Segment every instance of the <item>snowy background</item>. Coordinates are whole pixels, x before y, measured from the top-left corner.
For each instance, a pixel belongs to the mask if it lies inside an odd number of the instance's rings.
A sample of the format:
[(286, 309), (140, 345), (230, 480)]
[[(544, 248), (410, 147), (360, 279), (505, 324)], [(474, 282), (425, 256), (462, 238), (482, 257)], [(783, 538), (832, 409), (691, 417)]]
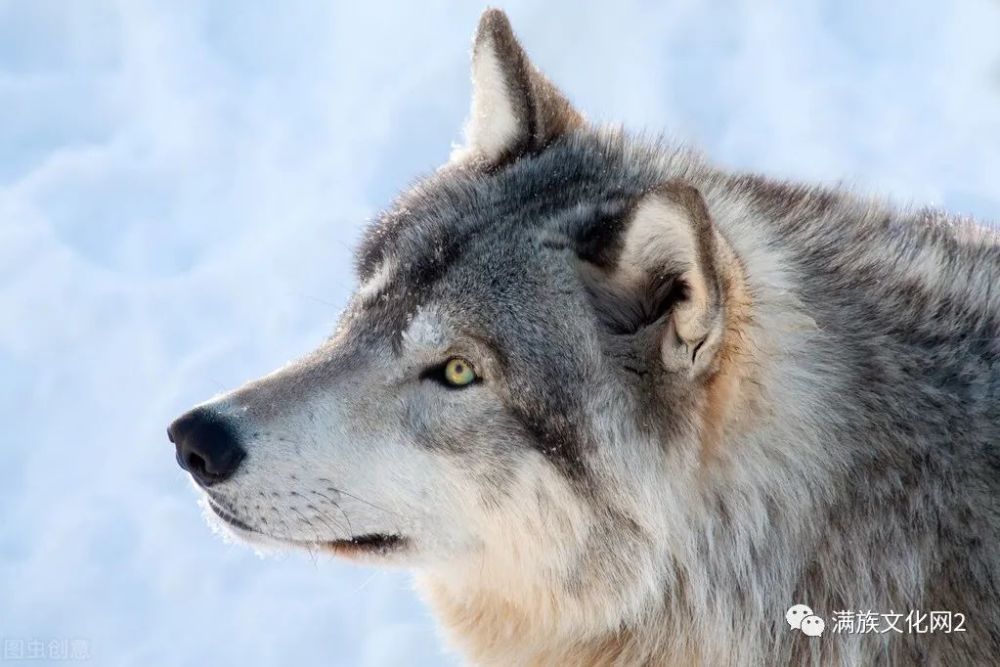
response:
[[(473, 3), (256, 2), (0, 1), (0, 652), (38, 650), (38, 641), (82, 639), (94, 665), (453, 665), (440, 649), (433, 624), (402, 573), (374, 571), (304, 554), (265, 560), (211, 536), (164, 434), (169, 419), (197, 401), (271, 369), (314, 346), (328, 333), (353, 284), (349, 253), (365, 220), (411, 179), (443, 162), (458, 134), (468, 104), (468, 45), (480, 8)], [(602, 6), (563, 1), (504, 4), (529, 52), (590, 118), (659, 131), (696, 143), (721, 163), (800, 179), (841, 182), (909, 204), (935, 204), (988, 220), (1000, 220), (1000, 5), (993, 1), (665, 2), (609, 2)]]

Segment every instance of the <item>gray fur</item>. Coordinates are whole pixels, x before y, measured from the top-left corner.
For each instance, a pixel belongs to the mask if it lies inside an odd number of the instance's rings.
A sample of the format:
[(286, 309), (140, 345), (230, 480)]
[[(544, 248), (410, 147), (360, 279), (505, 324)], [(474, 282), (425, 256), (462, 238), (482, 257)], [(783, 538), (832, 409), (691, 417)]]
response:
[[(513, 537), (561, 564), (537, 576), (524, 570), (525, 590), (546, 586), (554, 619), (511, 592), (497, 618), (524, 617), (539, 633), (519, 630), (505, 642), (477, 638), (461, 617), (491, 584), (462, 580), (438, 565), (492, 558), (493, 541), (470, 529), (469, 545), (451, 536), (446, 558), (423, 546), (418, 528), (449, 517), (400, 518), (413, 560), (443, 616), (473, 660), (497, 664), (578, 659), (625, 664), (995, 664), (1000, 658), (1000, 289), (1000, 246), (994, 232), (934, 211), (904, 211), (845, 192), (726, 172), (686, 149), (576, 122), (571, 123), (545, 121), (544, 141), (531, 140), (531, 123), (501, 157), (463, 156), (406, 192), (372, 224), (358, 252), (359, 280), (378, 284), (353, 299), (334, 338), (310, 359), (213, 403), (239, 421), (255, 466), (220, 491), (250, 530), (289, 542), (306, 539), (269, 528), (249, 508), (242, 486), (309, 493), (268, 467), (268, 433), (307, 443), (303, 468), (339, 465), (328, 442), (355, 436), (394, 439), (474, 486), (485, 515), (509, 527), (511, 507), (541, 518)], [(633, 214), (642, 201), (671, 183), (685, 186), (704, 272), (734, 355), (685, 374), (663, 362), (669, 318), (690, 298), (684, 257), (646, 273), (640, 287), (616, 282)], [(783, 611), (804, 602), (828, 619), (835, 610), (949, 610), (967, 615), (967, 633), (834, 635), (813, 638), (788, 630)], [(416, 378), (437, 362), (414, 362), (406, 332), (428, 311), (445, 321), (445, 346), (476, 345), (489, 369), (474, 401)], [(569, 113), (532, 94), (528, 64), (501, 14), (490, 12), (484, 22), (515, 55), (515, 95), (521, 120)], [(703, 408), (724, 362), (741, 372), (709, 446)], [(750, 306), (741, 320), (724, 300), (716, 237), (728, 247)], [(349, 432), (298, 431), (310, 420), (281, 421), (275, 414), (311, 415), (321, 423), (331, 401)], [(310, 506), (323, 521), (362, 520), (342, 497)], [(567, 484), (565, 494), (524, 479), (528, 460)], [(396, 515), (419, 514), (419, 500), (385, 500)], [(317, 521), (307, 523), (319, 541), (345, 538)], [(383, 488), (374, 472), (366, 500), (377, 503)], [(324, 492), (335, 493), (351, 480), (324, 480)], [(370, 532), (392, 532), (382, 518), (374, 518)]]

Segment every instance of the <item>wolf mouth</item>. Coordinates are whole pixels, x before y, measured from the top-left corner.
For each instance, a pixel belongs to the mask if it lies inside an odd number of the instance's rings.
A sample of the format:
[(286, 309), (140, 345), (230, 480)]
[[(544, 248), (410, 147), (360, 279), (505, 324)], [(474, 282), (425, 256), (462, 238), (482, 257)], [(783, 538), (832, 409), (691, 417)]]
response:
[(381, 534), (377, 533), (359, 536), (346, 540), (337, 540), (325, 543), (322, 545), (336, 554), (345, 556), (365, 554), (385, 555), (403, 547), (407, 542), (406, 538), (399, 535)]
[(259, 532), (235, 516), (235, 514), (210, 495), (206, 495), (209, 506), (216, 515), (229, 525), (246, 532), (259, 533)]
[(214, 514), (231, 526), (241, 531), (274, 539), (300, 546), (325, 548), (336, 554), (346, 556), (367, 554), (384, 555), (403, 547), (407, 542), (406, 538), (397, 534), (373, 533), (354, 536), (348, 539), (342, 539), (326, 541), (303, 541), (277, 537), (265, 534), (240, 519), (222, 503), (211, 496), (206, 494), (207, 501)]

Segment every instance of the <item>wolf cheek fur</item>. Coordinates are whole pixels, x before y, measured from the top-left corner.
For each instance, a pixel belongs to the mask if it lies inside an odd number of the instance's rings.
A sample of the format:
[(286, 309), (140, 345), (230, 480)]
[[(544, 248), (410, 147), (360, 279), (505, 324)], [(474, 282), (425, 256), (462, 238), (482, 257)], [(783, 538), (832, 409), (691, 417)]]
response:
[[(995, 664), (1000, 654), (1000, 289), (1000, 252), (995, 234), (936, 215), (902, 213), (846, 193), (721, 172), (693, 154), (591, 126), (529, 61), (501, 11), (484, 13), (473, 47), (473, 101), (464, 145), (442, 169), (407, 192), (372, 224), (358, 253), (359, 288), (332, 339), (304, 359), (196, 408), (171, 428), (182, 463), (203, 485), (209, 507), (238, 536), (257, 543), (328, 548), (342, 555), (411, 567), (452, 640), (473, 662), (485, 664)], [(836, 610), (948, 610), (969, 616), (965, 633), (804, 635), (786, 626), (784, 611), (799, 602), (828, 617)], [(435, 380), (451, 358), (474, 369), (475, 380), (457, 387)]]

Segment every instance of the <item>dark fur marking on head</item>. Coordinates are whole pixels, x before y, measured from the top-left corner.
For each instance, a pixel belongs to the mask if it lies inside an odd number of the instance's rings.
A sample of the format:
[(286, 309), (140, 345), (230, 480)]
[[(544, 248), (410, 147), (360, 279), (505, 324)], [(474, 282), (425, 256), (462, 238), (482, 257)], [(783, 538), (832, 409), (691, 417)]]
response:
[(629, 211), (635, 206), (635, 199), (624, 201), (608, 201), (588, 212), (586, 216), (575, 224), (570, 232), (572, 244), (577, 255), (580, 259), (606, 270), (610, 270), (617, 264), (624, 245), (624, 232)]
[(574, 480), (581, 480), (586, 477), (586, 468), (580, 455), (580, 434), (569, 419), (563, 416), (541, 415), (536, 411), (521, 409), (515, 413), (528, 434), (534, 439), (540, 452), (570, 478)]

